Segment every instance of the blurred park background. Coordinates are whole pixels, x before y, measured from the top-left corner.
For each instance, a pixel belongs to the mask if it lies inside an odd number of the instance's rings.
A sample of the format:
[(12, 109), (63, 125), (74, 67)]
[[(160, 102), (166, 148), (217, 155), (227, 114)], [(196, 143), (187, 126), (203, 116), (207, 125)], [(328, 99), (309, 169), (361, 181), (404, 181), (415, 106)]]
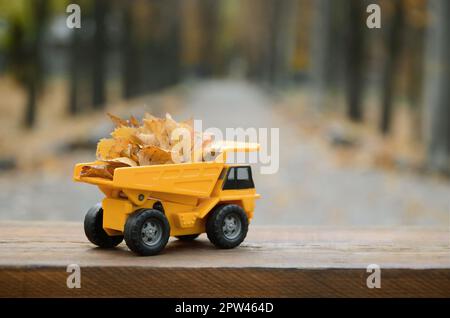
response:
[[(146, 111), (158, 116), (168, 112), (177, 120), (190, 118), (203, 119), (203, 127), (280, 127), (280, 169), (276, 175), (260, 175), (255, 168), (255, 182), (262, 199), (258, 201), (254, 223), (261, 224), (352, 226), (376, 225), (383, 226), (415, 225), (450, 226), (450, 77), (450, 0), (168, 0), (162, 1), (76, 0), (0, 0), (0, 219), (24, 220), (29, 219), (82, 221), (86, 210), (102, 198), (100, 192), (93, 186), (72, 183), (71, 176), (74, 163), (94, 160), (97, 139), (108, 135), (113, 128), (105, 112), (127, 117), (132, 114), (139, 117)], [(66, 7), (73, 2), (81, 7), (81, 29), (68, 29)], [(378, 4), (381, 9), (381, 29), (369, 29), (366, 24), (368, 4)]]

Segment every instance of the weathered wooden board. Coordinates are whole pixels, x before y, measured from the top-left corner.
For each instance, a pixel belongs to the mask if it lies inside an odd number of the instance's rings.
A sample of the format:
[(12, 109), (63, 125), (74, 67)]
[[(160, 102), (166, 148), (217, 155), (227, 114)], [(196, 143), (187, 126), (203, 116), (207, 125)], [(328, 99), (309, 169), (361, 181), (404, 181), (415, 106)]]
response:
[[(0, 222), (0, 297), (111, 297), (293, 297), (450, 297), (450, 233), (448, 228), (370, 228), (346, 229), (299, 227), (263, 227), (251, 226), (247, 239), (239, 248), (231, 250), (219, 250), (214, 248), (203, 234), (197, 241), (188, 243), (172, 240), (161, 255), (150, 257), (138, 257), (131, 253), (124, 243), (114, 250), (101, 250), (90, 244), (85, 237), (82, 224), (46, 222)], [(67, 276), (66, 267), (70, 264), (78, 264), (81, 269), (81, 289), (69, 289), (66, 285)], [(381, 269), (381, 289), (369, 289), (365, 282), (370, 273), (365, 270), (369, 264), (378, 264)]]

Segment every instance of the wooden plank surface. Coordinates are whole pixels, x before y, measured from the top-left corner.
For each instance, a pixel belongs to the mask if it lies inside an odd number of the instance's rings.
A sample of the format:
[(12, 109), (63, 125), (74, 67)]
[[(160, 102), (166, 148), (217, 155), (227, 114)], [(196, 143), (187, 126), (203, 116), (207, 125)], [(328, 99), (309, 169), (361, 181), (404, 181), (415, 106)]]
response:
[[(114, 250), (101, 250), (90, 244), (85, 237), (82, 224), (46, 222), (0, 222), (0, 297), (108, 297), (112, 296), (139, 297), (367, 297), (450, 297), (450, 234), (448, 228), (371, 228), (343, 229), (300, 227), (265, 227), (251, 226), (247, 238), (239, 248), (228, 250), (216, 250), (203, 235), (196, 241), (190, 243), (171, 240), (161, 255), (150, 257), (138, 257), (131, 253), (124, 243)], [(66, 267), (70, 264), (78, 264), (81, 269), (81, 289), (69, 289), (66, 285), (67, 276)], [(378, 264), (381, 269), (381, 289), (367, 289), (366, 280), (369, 274), (366, 269), (369, 264)]]

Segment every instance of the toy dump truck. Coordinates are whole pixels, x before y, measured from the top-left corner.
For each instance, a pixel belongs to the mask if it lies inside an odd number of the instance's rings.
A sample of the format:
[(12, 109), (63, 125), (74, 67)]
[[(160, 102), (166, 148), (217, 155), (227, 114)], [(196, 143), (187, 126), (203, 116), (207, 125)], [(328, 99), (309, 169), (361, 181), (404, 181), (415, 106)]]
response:
[(100, 247), (107, 248), (117, 246), (124, 238), (128, 247), (137, 254), (146, 256), (158, 254), (166, 245), (170, 236), (183, 240), (193, 240), (206, 231), (209, 240), (217, 247), (227, 249), (236, 247), (246, 238), (249, 222), (253, 216), (255, 201), (259, 196), (256, 192), (253, 181), (251, 167), (247, 165), (226, 165), (226, 155), (230, 152), (243, 152), (258, 151), (258, 144), (229, 142), (222, 146), (220, 154), (214, 161), (115, 168), (112, 180), (98, 177), (83, 177), (80, 172), (84, 166), (96, 165), (100, 162), (82, 163), (76, 165), (74, 171), (74, 180), (96, 185), (106, 195), (102, 202), (92, 207), (86, 214), (84, 224), (85, 233), (90, 242)]

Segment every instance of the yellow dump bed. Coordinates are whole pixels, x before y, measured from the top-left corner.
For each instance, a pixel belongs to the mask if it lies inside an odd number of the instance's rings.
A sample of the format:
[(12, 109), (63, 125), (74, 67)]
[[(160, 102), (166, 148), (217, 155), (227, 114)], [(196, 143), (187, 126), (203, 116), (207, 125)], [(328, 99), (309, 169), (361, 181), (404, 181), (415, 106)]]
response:
[(116, 168), (114, 172), (113, 180), (96, 177), (79, 177), (83, 166), (94, 165), (98, 165), (98, 162), (76, 164), (74, 172), (74, 180), (83, 182), (120, 189), (129, 189), (156, 192), (185, 195), (199, 197), (209, 197), (225, 164), (217, 162), (201, 162), (174, 164), (167, 164), (147, 166), (129, 167)]
[(80, 177), (81, 171), (84, 166), (103, 164), (100, 162), (80, 163), (75, 166), (74, 175), (74, 180), (91, 184), (118, 189), (128, 189), (173, 194), (186, 195), (196, 197), (209, 197), (224, 167), (226, 160), (226, 154), (230, 152), (250, 152), (259, 150), (259, 145), (256, 143), (250, 143), (230, 141), (222, 141), (214, 144), (213, 147), (219, 154), (214, 161), (208, 162), (195, 162), (175, 164), (166, 164), (146, 166), (115, 168), (114, 173), (113, 180), (96, 177)]

